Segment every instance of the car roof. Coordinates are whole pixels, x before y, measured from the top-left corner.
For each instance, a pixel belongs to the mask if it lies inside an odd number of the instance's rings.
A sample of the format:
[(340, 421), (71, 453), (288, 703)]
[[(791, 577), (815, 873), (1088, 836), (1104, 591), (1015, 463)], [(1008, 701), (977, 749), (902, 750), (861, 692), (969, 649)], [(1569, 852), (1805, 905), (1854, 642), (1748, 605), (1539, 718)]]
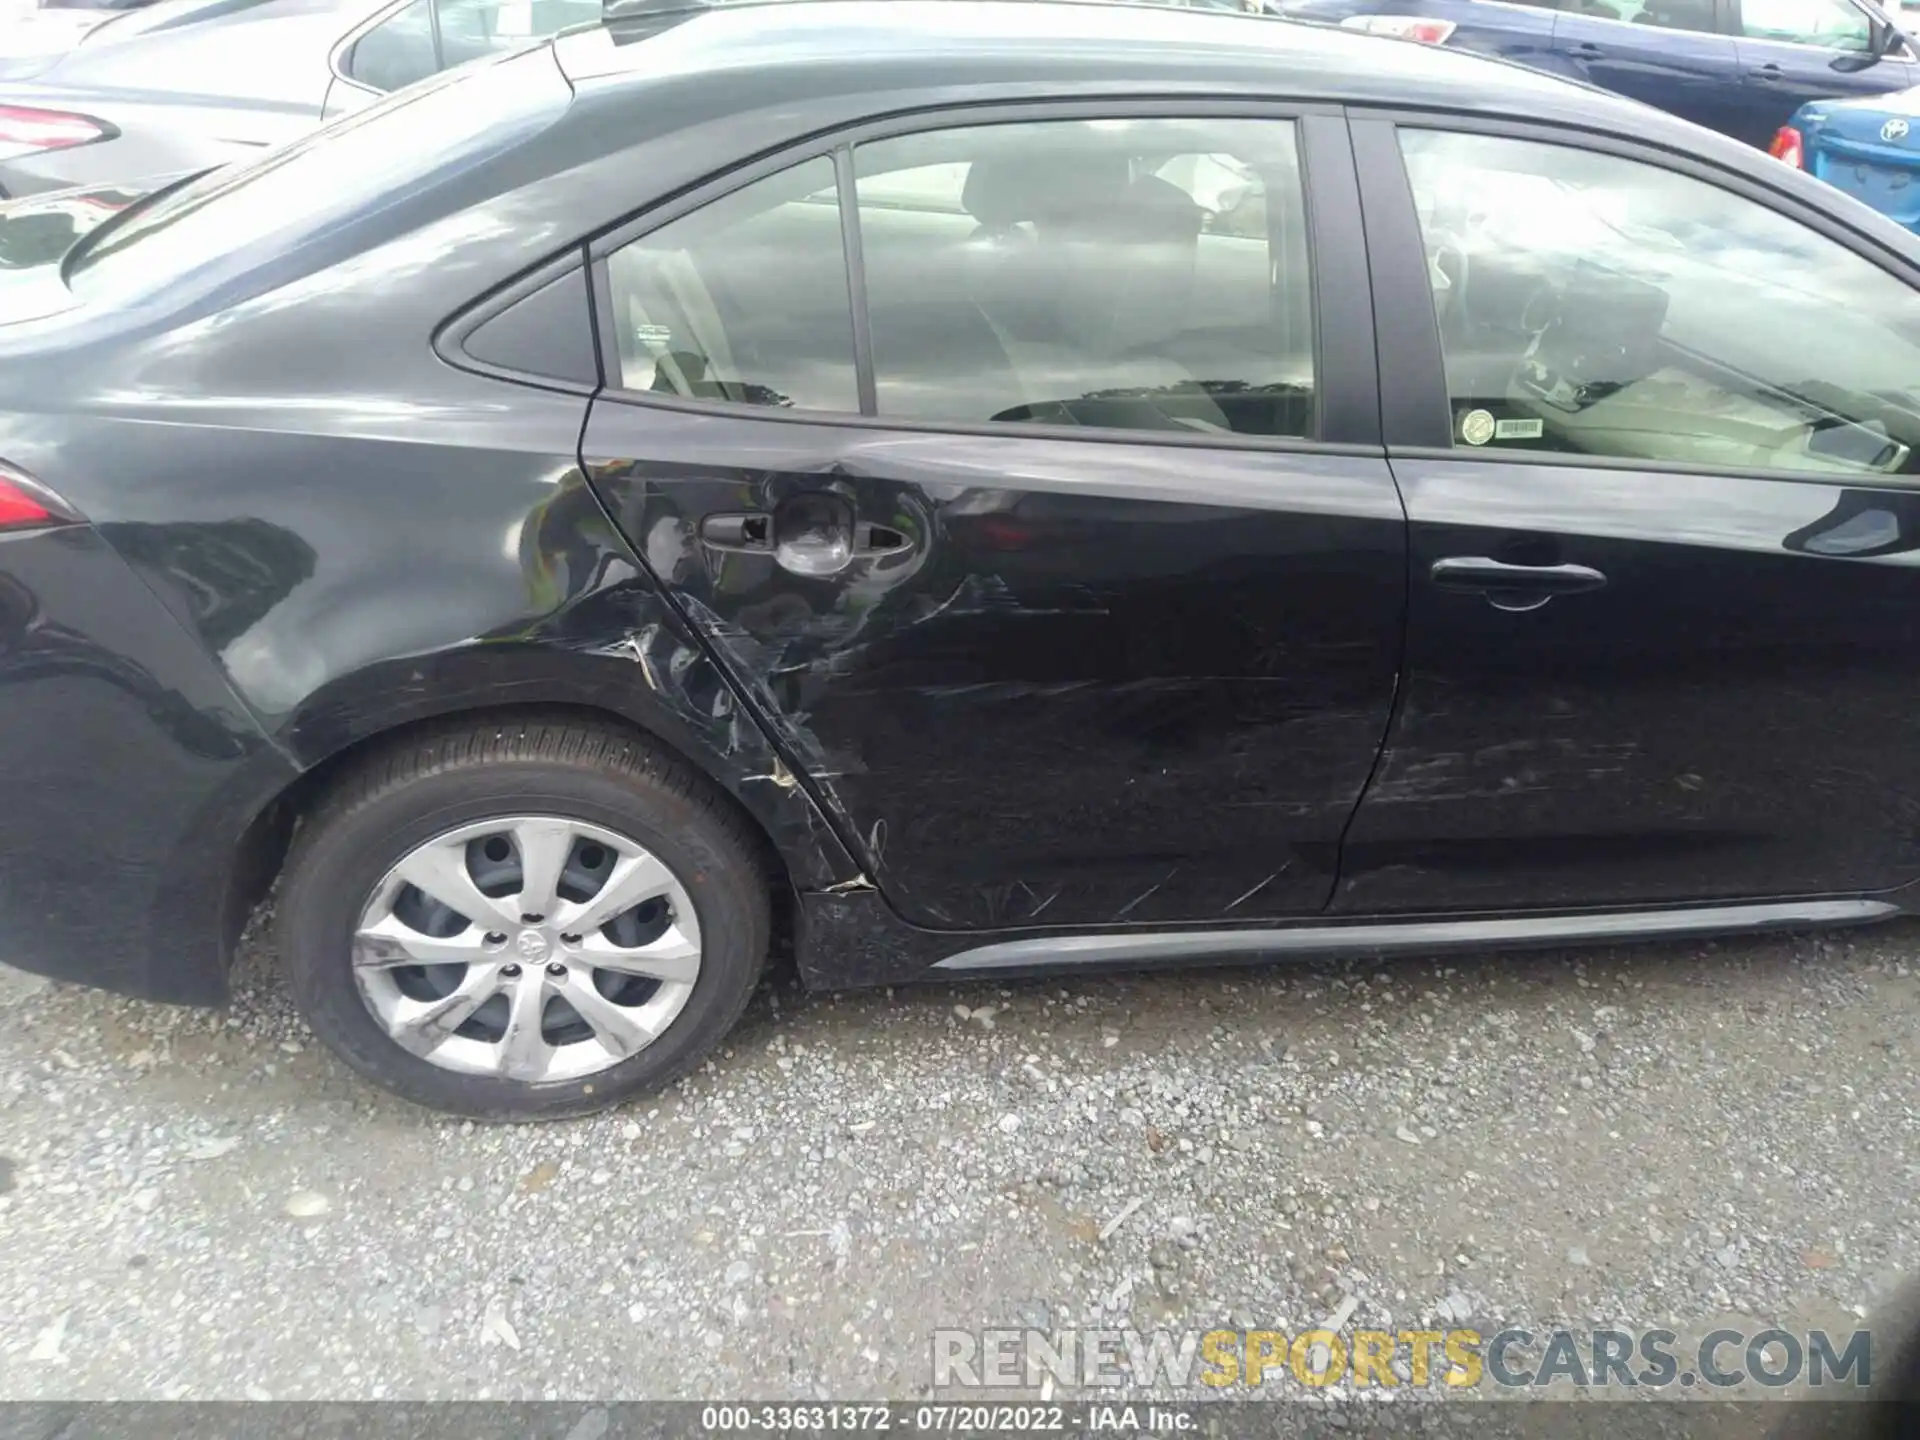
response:
[[(1414, 105), (1457, 112), (1510, 114), (1641, 133), (1666, 131), (1673, 142), (1696, 146), (1707, 132), (1605, 92), (1493, 58), (1277, 16), (1099, 0), (746, 0), (708, 5), (642, 1), (631, 25), (616, 13), (603, 24), (556, 37), (555, 52), (568, 78), (581, 83), (775, 69), (816, 74), (821, 94), (898, 87), (905, 62), (920, 78), (937, 69), (941, 85), (1029, 83), (1058, 96), (1092, 85), (1134, 93), (1178, 74), (1177, 91), (1208, 90), (1237, 97), (1311, 98), (1350, 104)], [(663, 30), (657, 17), (671, 13), (674, 23)]]

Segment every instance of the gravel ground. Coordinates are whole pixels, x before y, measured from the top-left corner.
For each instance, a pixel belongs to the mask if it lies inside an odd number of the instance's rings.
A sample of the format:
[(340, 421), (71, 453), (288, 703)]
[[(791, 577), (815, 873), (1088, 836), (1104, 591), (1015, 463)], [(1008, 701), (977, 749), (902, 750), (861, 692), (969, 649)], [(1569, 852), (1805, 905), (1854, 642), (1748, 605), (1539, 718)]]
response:
[(928, 1393), (934, 1327), (1304, 1328), (1332, 1316), (1360, 1326), (1606, 1324), (1850, 1329), (1898, 1278), (1920, 1266), (1920, 1091), (1912, 1064), (1920, 1015), (1920, 924), (1834, 934), (1629, 949), (987, 984), (812, 997), (778, 977), (758, 997), (729, 1049), (666, 1096), (583, 1122), (501, 1129), (443, 1120), (373, 1092), (317, 1047), (294, 1016), (267, 955), (248, 954), (231, 1011), (215, 1014), (140, 1004), (0, 972), (0, 1394), (10, 1398), (911, 1398)]

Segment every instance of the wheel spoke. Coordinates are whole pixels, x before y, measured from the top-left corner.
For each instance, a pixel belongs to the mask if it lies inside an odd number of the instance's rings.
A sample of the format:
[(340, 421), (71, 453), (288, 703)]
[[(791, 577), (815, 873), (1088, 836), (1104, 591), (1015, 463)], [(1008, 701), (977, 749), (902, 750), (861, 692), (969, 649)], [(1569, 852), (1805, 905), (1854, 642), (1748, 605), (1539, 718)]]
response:
[(619, 973), (652, 978), (668, 983), (692, 984), (698, 976), (701, 950), (698, 943), (675, 925), (649, 944), (632, 948), (616, 947), (602, 938), (589, 942), (579, 953), (585, 964)]
[(596, 1038), (610, 1054), (622, 1058), (631, 1055), (654, 1038), (653, 1032), (641, 1023), (635, 1010), (608, 1000), (593, 987), (590, 977), (582, 975), (579, 984), (568, 985), (563, 998), (592, 1030)]
[(398, 875), (433, 899), (461, 914), (473, 925), (483, 930), (518, 924), (518, 912), (504, 901), (486, 896), (477, 888), (467, 870), (465, 845), (460, 841), (425, 846), (406, 857), (395, 870)]
[(554, 1051), (543, 1035), (543, 1014), (551, 989), (543, 971), (530, 967), (514, 982), (506, 1031), (499, 1044), (499, 1069), (507, 1078), (529, 1082), (542, 1080), (550, 1066)]
[(409, 1002), (390, 1016), (387, 1029), (394, 1040), (412, 1053), (423, 1057), (428, 1056), (457, 1031), (481, 1005), (498, 992), (501, 983), (496, 967), (476, 965), (471, 967), (458, 988), (446, 996), (432, 1002)]
[(672, 874), (662, 863), (649, 854), (642, 852), (637, 855), (620, 855), (602, 887), (589, 901), (562, 906), (557, 923), (559, 929), (570, 933), (591, 934), (622, 914), (647, 900), (667, 893), (674, 885)]
[(359, 969), (380, 969), (398, 966), (453, 963), (470, 964), (482, 958), (483, 931), (473, 926), (451, 937), (433, 937), (414, 930), (396, 917), (390, 916), (357, 932), (353, 944), (353, 964)]
[(574, 835), (572, 827), (564, 821), (545, 819), (525, 819), (514, 825), (512, 833), (520, 858), (523, 873), (518, 903), (523, 912), (551, 916), (561, 904), (558, 886), (573, 845)]
[[(544, 1085), (584, 1080), (635, 1056), (668, 1032), (693, 996), (701, 972), (702, 946), (698, 916), (684, 881), (634, 838), (581, 819), (550, 813), (499, 813), (443, 830), (402, 857), (366, 898), (350, 936), (348, 957), (359, 997), (393, 1045), (453, 1074)], [(555, 1014), (569, 1038), (562, 1044), (545, 1034), (548, 1003), (559, 997), (571, 1008)], [(601, 888), (584, 902), (567, 899), (561, 889), (577, 895), (569, 876)], [(515, 893), (489, 897), (479, 886), (500, 890), (519, 874)], [(645, 944), (622, 946), (614, 936), (654, 936)], [(613, 976), (655, 981), (616, 988)], [(570, 870), (577, 850), (591, 866)], [(606, 995), (594, 983), (604, 969)]]

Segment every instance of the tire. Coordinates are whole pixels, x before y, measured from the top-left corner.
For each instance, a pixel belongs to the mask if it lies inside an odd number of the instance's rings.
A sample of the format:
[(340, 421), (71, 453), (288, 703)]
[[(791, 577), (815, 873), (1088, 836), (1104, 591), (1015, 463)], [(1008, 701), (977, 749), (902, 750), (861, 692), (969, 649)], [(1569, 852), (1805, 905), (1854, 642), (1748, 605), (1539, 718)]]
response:
[[(732, 1028), (757, 985), (769, 947), (769, 895), (755, 834), (719, 793), (675, 755), (617, 728), (569, 720), (519, 720), (426, 730), (373, 755), (340, 777), (301, 827), (287, 862), (277, 916), (278, 948), (297, 1006), (317, 1037), (349, 1066), (384, 1089), (431, 1109), (476, 1119), (518, 1121), (582, 1115), (657, 1089), (688, 1071)], [(637, 877), (650, 856), (677, 887), (599, 928), (581, 866), (601, 865), (608, 897), (620, 864)], [(631, 958), (690, 944), (695, 973), (662, 979), (595, 969), (602, 955)], [(500, 915), (537, 891), (551, 895), (555, 913), (533, 941)], [(506, 840), (506, 882), (523, 888), (492, 899), (484, 876)], [(416, 966), (414, 954), (471, 953), (475, 945), (487, 952), (478, 961)], [(401, 875), (430, 875), (433, 890), (467, 897), (464, 910), (448, 907)], [(593, 922), (586, 934), (550, 935), (568, 913)], [(480, 898), (493, 905), (479, 925), (458, 923)], [(543, 870), (537, 855), (547, 845), (564, 858)], [(479, 888), (464, 891), (451, 866)], [(471, 997), (496, 986), (478, 1010)]]

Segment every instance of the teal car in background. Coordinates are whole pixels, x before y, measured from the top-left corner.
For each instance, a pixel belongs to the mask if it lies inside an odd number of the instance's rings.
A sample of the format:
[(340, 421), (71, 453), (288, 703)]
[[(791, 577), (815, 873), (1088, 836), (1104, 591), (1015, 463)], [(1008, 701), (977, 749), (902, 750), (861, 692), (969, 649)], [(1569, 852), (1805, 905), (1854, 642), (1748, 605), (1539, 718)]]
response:
[(1774, 156), (1833, 184), (1912, 231), (1920, 232), (1920, 87), (1891, 94), (1851, 100), (1820, 100), (1803, 105), (1776, 134), (1769, 149)]

